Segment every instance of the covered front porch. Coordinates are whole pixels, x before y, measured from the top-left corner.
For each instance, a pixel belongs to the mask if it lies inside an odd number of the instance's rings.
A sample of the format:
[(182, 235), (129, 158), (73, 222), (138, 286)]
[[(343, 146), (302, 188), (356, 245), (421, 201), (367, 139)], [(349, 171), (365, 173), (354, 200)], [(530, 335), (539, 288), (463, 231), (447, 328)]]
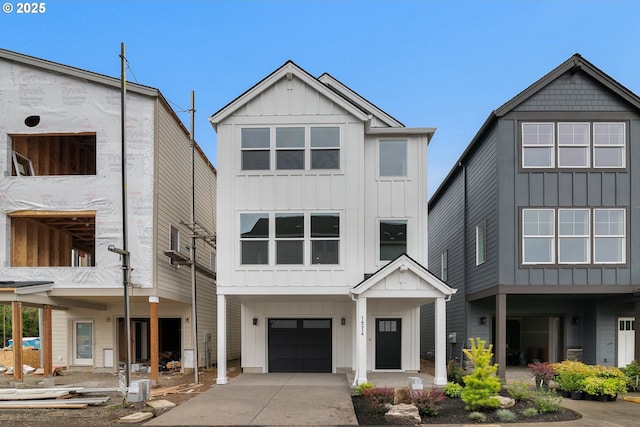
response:
[[(406, 254), (402, 254), (352, 289), (351, 296), (356, 305), (355, 328), (355, 374), (352, 384), (356, 385), (368, 382), (372, 373), (385, 371), (412, 372), (419, 372), (420, 306), (429, 301), (435, 301), (435, 320), (434, 324), (435, 346), (435, 360), (433, 385), (446, 385), (446, 303), (456, 291), (448, 286), (425, 268)], [(408, 322), (408, 332), (402, 330), (403, 324)], [(383, 364), (381, 358), (385, 359)]]

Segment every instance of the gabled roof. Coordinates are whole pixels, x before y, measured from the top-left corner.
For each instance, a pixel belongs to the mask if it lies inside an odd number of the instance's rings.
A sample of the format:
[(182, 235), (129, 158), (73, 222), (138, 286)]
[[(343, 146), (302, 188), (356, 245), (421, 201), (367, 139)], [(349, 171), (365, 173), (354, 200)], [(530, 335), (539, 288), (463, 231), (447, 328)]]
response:
[[(2, 49), (0, 49), (0, 58), (30, 66), (58, 73), (72, 76), (108, 86), (120, 88), (120, 79), (111, 77), (101, 74), (38, 58)], [(127, 82), (127, 91), (134, 92), (140, 94), (154, 97), (159, 96), (159, 90), (151, 87), (142, 85), (135, 83)]]
[(327, 73), (325, 73), (317, 79), (321, 82), (344, 98), (349, 102), (353, 104), (363, 111), (378, 118), (381, 121), (391, 127), (404, 127), (404, 125), (393, 117), (377, 107), (335, 78)]
[(464, 164), (475, 148), (481, 141), (486, 132), (492, 127), (497, 120), (517, 108), (567, 72), (574, 74), (579, 70), (596, 81), (626, 102), (635, 109), (640, 111), (640, 97), (616, 81), (577, 53), (504, 104), (496, 110), (492, 111), (454, 166), (442, 182), (429, 201), (429, 205), (437, 201), (459, 169)]
[(261, 93), (283, 78), (291, 79), (294, 76), (346, 110), (362, 121), (368, 121), (370, 118), (369, 114), (330, 89), (317, 79), (290, 60), (289, 60), (280, 67), (225, 106), (212, 115), (209, 120), (217, 131), (217, 125), (231, 115), (240, 108), (255, 98)]
[[(373, 274), (352, 288), (350, 292), (354, 295), (360, 295), (372, 289), (385, 278), (398, 271), (404, 274), (410, 272), (420, 278), (430, 286), (430, 290), (434, 290), (438, 293), (447, 298), (456, 293), (457, 289), (452, 288), (442, 281), (427, 269), (404, 252)], [(404, 297), (403, 290), (398, 290), (398, 297)]]

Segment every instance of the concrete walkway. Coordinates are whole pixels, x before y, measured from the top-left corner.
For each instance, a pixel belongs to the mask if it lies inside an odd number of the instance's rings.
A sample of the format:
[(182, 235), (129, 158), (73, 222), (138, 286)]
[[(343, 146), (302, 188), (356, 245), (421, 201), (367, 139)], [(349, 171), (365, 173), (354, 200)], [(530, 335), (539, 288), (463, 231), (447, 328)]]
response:
[(345, 374), (318, 374), (271, 373), (267, 374), (243, 374), (229, 380), (228, 384), (215, 387), (187, 401), (145, 424), (149, 426), (220, 425), (327, 425), (334, 426), (358, 425), (351, 399), (350, 388)]

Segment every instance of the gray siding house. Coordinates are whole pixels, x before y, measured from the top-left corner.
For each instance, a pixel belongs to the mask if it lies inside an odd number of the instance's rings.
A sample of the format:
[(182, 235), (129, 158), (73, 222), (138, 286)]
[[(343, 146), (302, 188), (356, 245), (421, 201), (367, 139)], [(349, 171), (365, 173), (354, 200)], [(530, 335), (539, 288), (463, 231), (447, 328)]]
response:
[[(582, 360), (586, 363), (625, 366), (640, 355), (640, 340), (634, 321), (640, 314), (640, 185), (640, 98), (580, 56), (576, 54), (492, 113), (488, 118), (429, 202), (429, 266), (450, 286), (458, 289), (447, 309), (448, 358), (460, 358), (469, 338), (480, 337), (492, 343), (502, 376), (507, 365), (522, 365), (536, 361)], [(428, 357), (434, 346), (429, 327), (422, 327), (421, 354)], [(428, 325), (433, 319), (433, 306), (422, 307), (421, 323)]]

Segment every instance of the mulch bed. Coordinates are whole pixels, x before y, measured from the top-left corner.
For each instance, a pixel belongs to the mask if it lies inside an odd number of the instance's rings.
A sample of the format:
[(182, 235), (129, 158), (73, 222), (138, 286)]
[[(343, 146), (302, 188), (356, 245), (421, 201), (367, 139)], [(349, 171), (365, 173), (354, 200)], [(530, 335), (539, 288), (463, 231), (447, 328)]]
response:
[[(422, 417), (422, 424), (474, 424), (475, 422), (469, 418), (470, 411), (466, 410), (464, 402), (459, 398), (450, 398), (446, 397), (439, 405), (438, 415), (435, 417)], [(516, 402), (515, 406), (509, 409), (518, 416), (516, 423), (543, 423), (574, 420), (582, 418), (580, 414), (565, 408), (555, 413), (538, 414), (532, 417), (525, 417), (521, 415), (521, 411), (532, 405), (526, 402)], [(384, 413), (373, 410), (367, 401), (360, 396), (352, 396), (352, 400), (359, 425), (392, 425), (384, 419)], [(483, 411), (487, 418), (485, 423), (496, 423), (500, 421), (495, 414), (495, 410)]]

